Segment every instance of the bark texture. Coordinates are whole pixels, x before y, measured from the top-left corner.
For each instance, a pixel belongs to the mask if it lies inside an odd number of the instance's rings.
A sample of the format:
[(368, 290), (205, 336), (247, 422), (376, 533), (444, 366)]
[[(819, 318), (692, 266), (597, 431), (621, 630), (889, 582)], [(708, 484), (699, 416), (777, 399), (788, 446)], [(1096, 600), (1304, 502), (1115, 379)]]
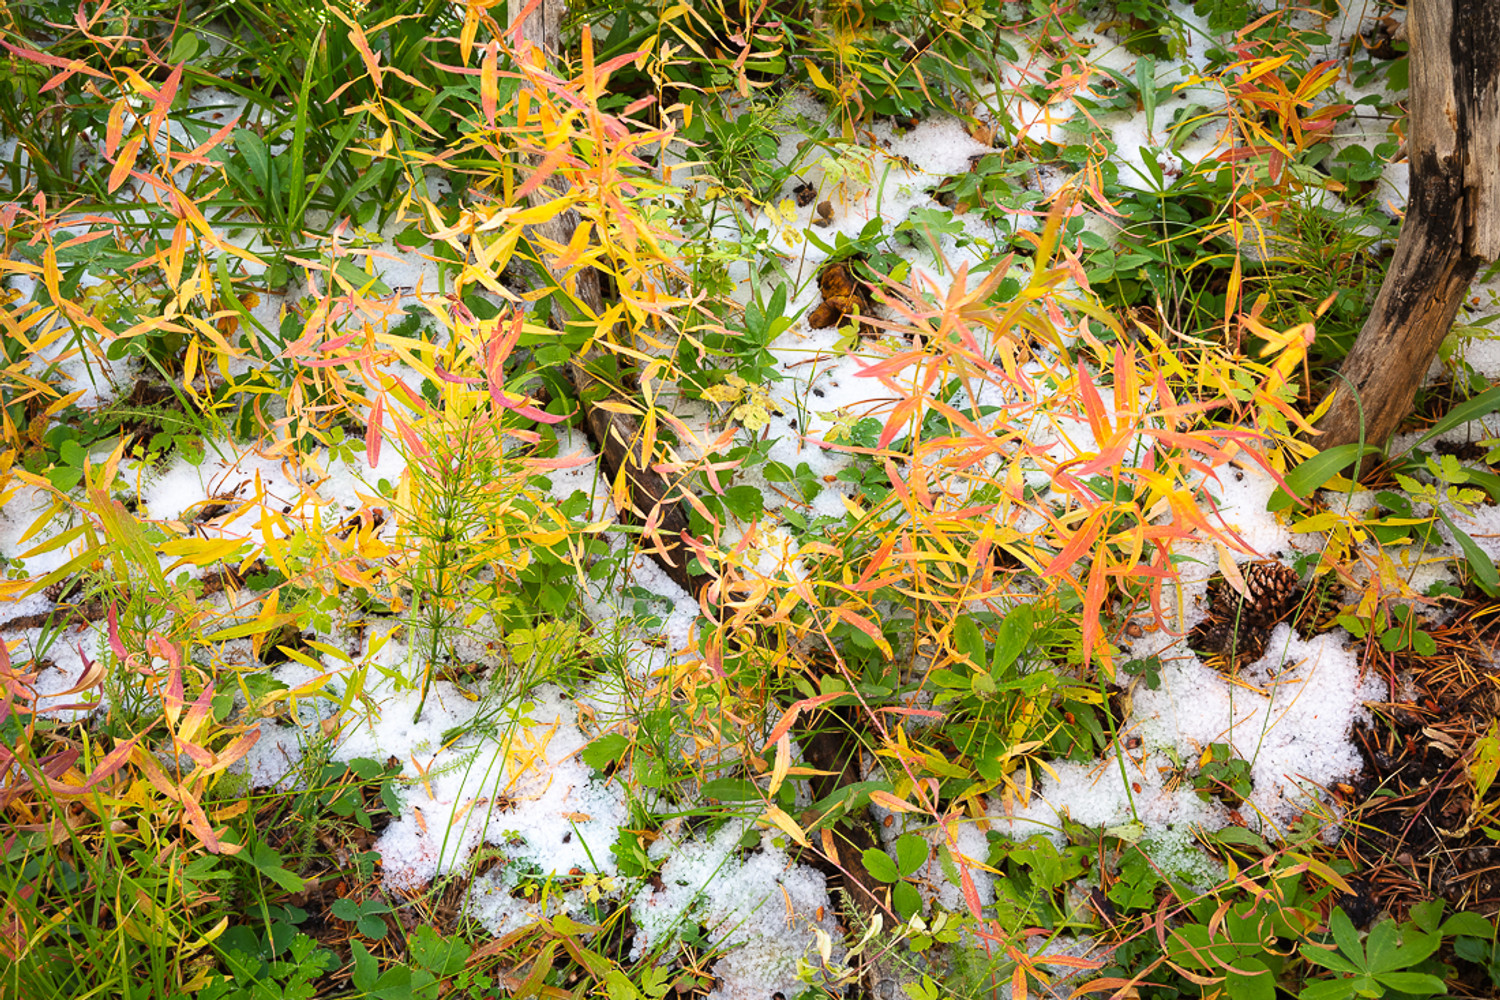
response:
[[(623, 475), (629, 502), (618, 511), (623, 521), (647, 531), (647, 549), (673, 582), (695, 597), (711, 578), (688, 571), (692, 555), (685, 541), (691, 528), (680, 489), (655, 471), (653, 457), (643, 453), (639, 419), (619, 409), (633, 405), (597, 374), (606, 352), (595, 348), (571, 360), (568, 374), (578, 394), (586, 431), (598, 450), (608, 482), (612, 485)], [(560, 27), (567, 0), (538, 0), (522, 27), (521, 37), (548, 53), (557, 53), (561, 50)], [(580, 219), (571, 209), (533, 228), (537, 235), (562, 246), (568, 246)], [(575, 275), (575, 294), (596, 314), (604, 314), (603, 287), (598, 272), (584, 268)], [(512, 25), (528, 6), (526, 0), (510, 0), (509, 13)], [(533, 205), (550, 199), (550, 193), (541, 190), (530, 195)], [(556, 173), (548, 183), (554, 191), (562, 190), (566, 183)], [(567, 316), (554, 312), (554, 323), (567, 323)]]
[(1500, 255), (1500, 57), (1500, 5), (1490, 0), (1414, 0), (1407, 13), (1410, 50), (1410, 128), (1407, 146), (1412, 171), (1407, 213), (1387, 276), (1359, 337), (1330, 389), (1333, 403), (1319, 423), (1318, 446), (1325, 448), (1360, 440), (1383, 445), (1411, 409), (1416, 391), (1456, 315), (1479, 264)]

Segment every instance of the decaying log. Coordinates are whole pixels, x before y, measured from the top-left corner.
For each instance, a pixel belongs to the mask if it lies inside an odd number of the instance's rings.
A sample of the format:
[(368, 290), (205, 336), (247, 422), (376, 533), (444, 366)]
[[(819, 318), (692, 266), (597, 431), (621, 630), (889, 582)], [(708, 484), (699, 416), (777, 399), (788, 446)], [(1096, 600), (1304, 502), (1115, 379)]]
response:
[(1412, 407), (1416, 391), (1452, 323), (1479, 265), (1500, 255), (1500, 17), (1500, 6), (1486, 0), (1414, 0), (1407, 13), (1410, 50), (1410, 126), (1407, 148), (1412, 170), (1407, 211), (1390, 268), (1368, 319), (1330, 388), (1332, 404), (1317, 426), (1323, 434), (1315, 440), (1321, 449), (1360, 440), (1383, 445)]
[[(685, 541), (691, 527), (680, 489), (654, 470), (652, 457), (643, 453), (641, 428), (637, 418), (609, 403), (631, 405), (607, 382), (598, 376), (598, 363), (605, 359), (606, 351), (596, 347), (572, 360), (567, 370), (579, 398), (586, 431), (598, 450), (608, 482), (613, 485), (624, 471), (631, 508), (618, 511), (624, 523), (650, 528), (649, 551), (670, 578), (695, 598), (711, 578), (688, 571), (692, 553)], [(566, 0), (510, 0), (511, 23), (530, 6), (532, 11), (522, 26), (522, 37), (545, 52), (560, 52), (560, 28)], [(576, 212), (569, 210), (533, 227), (535, 234), (562, 246), (568, 246), (580, 221)], [(599, 273), (583, 268), (574, 275), (576, 297), (598, 316), (605, 312)], [(536, 190), (529, 197), (533, 204), (547, 201), (566, 183), (555, 174), (549, 179), (550, 191)], [(567, 317), (555, 311), (554, 323), (567, 323)]]

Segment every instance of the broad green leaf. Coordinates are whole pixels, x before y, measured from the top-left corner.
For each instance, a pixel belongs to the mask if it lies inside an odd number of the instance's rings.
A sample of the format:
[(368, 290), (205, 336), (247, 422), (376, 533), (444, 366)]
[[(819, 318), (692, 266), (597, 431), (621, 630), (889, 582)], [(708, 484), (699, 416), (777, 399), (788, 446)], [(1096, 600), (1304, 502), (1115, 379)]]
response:
[[(1406, 964), (1400, 961), (1398, 955), (1398, 943), (1399, 931), (1396, 923), (1393, 919), (1387, 918), (1379, 922), (1370, 932), (1365, 942), (1366, 960), (1366, 968), (1373, 973), (1387, 972), (1401, 967)], [(1345, 947), (1346, 954), (1349, 949)]]
[(929, 846), (925, 839), (915, 834), (905, 834), (900, 837), (896, 844), (897, 865), (901, 876), (911, 876), (927, 862)]
[(351, 940), (351, 949), (353, 964), (352, 979), (356, 988), (367, 993), (373, 990), (379, 977), (378, 973), (379, 969), (378, 961), (365, 947), (359, 940)]
[(726, 778), (709, 781), (702, 786), (701, 793), (702, 798), (725, 802), (750, 802), (763, 800), (764, 796), (754, 783), (745, 779)]
[[(957, 651), (966, 657), (975, 668), (982, 669), (986, 659), (986, 644), (981, 631), (968, 615), (959, 618), (955, 624), (954, 633), (954, 644)], [(966, 681), (958, 677), (958, 684), (953, 686), (966, 686)]]
[(866, 869), (871, 876), (882, 882), (889, 883), (895, 883), (901, 879), (901, 874), (896, 864), (883, 849), (871, 848), (866, 850), (861, 854)]
[(1442, 979), (1429, 974), (1410, 972), (1391, 972), (1377, 976), (1377, 981), (1381, 984), (1414, 996), (1423, 996), (1442, 995), (1448, 992), (1447, 985)]
[(1419, 446), (1455, 427), (1500, 410), (1500, 386), (1496, 386), (1465, 402), (1454, 407), (1441, 419), (1434, 424), (1416, 440), (1414, 447)]
[(1494, 937), (1495, 931), (1492, 923), (1477, 913), (1461, 912), (1450, 916), (1442, 925), (1441, 932), (1443, 936), (1448, 937), (1460, 935), (1486, 939)]
[[(1331, 448), (1310, 458), (1293, 469), (1284, 478), (1286, 485), (1300, 497), (1305, 498), (1336, 476), (1363, 454), (1379, 453), (1379, 449), (1372, 445), (1365, 445), (1362, 451), (1357, 442)], [(1267, 504), (1267, 512), (1279, 512), (1292, 506), (1297, 501), (1279, 486), (1272, 494)]]
[(1002, 674), (1012, 666), (1031, 641), (1034, 633), (1034, 613), (1030, 604), (1023, 604), (1010, 611), (1002, 622), (996, 639), (991, 669), (996, 676)]
[(595, 771), (603, 771), (610, 765), (620, 760), (629, 749), (630, 743), (628, 738), (618, 733), (608, 733), (593, 740), (579, 752), (580, 760)]
[(1302, 949), (1302, 955), (1308, 962), (1333, 971), (1352, 974), (1360, 972), (1361, 968), (1340, 952), (1310, 945), (1304, 945)]
[(892, 902), (899, 916), (904, 920), (908, 920), (914, 915), (921, 912), (922, 902), (920, 893), (914, 884), (908, 881), (903, 881), (894, 886), (892, 893)]
[(1365, 961), (1365, 952), (1358, 933), (1347, 914), (1340, 908), (1335, 907), (1329, 921), (1329, 927), (1344, 957), (1360, 968), (1368, 967)]
[(1334, 979), (1317, 981), (1306, 985), (1298, 995), (1300, 1000), (1348, 1000), (1355, 995), (1349, 980), (1345, 979)]
[(1422, 963), (1436, 951), (1442, 942), (1441, 936), (1436, 933), (1426, 933), (1419, 930), (1414, 926), (1408, 925), (1401, 944), (1392, 954), (1388, 965), (1384, 970), (1376, 963), (1373, 953), (1371, 956), (1370, 969), (1377, 973), (1399, 969), (1408, 969)]
[(1465, 532), (1457, 528), (1449, 516), (1439, 507), (1434, 507), (1435, 511), (1453, 535), (1475, 575), (1476, 581), (1489, 596), (1500, 596), (1500, 575), (1494, 563)]
[(1241, 957), (1232, 962), (1237, 971), (1225, 971), (1228, 995), (1238, 1000), (1276, 1000), (1276, 979), (1267, 966), (1257, 958)]

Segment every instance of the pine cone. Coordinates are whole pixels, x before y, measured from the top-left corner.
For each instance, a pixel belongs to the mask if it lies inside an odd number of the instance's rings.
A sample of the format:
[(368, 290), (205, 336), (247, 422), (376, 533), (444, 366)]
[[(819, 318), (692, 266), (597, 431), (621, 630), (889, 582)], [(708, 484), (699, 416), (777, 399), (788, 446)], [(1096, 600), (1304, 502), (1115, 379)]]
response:
[(1284, 564), (1274, 560), (1247, 564), (1240, 568), (1249, 597), (1237, 593), (1221, 575), (1215, 575), (1208, 587), (1208, 617), (1191, 631), (1188, 642), (1189, 647), (1222, 669), (1235, 670), (1260, 658), (1264, 653), (1272, 628), (1295, 608), (1301, 597), (1302, 589), (1297, 574)]
[(1241, 570), (1249, 595), (1244, 612), (1255, 624), (1270, 625), (1275, 623), (1296, 604), (1302, 588), (1297, 574), (1292, 568), (1278, 561), (1250, 563)]

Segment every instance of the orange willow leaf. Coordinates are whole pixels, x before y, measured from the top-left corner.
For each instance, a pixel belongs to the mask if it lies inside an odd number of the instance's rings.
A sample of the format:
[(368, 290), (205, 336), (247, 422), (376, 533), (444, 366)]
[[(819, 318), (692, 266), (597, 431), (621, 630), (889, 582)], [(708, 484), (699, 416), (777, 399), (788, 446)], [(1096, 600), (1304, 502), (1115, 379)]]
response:
[(137, 155), (141, 147), (143, 140), (143, 136), (135, 136), (127, 142), (116, 161), (108, 177), (107, 190), (113, 192), (120, 187), (129, 175), (134, 166)]
[(497, 118), (499, 89), (498, 82), (498, 42), (492, 41), (485, 48), (481, 64), (480, 79), (481, 108), (485, 123), (491, 127), (495, 126)]
[(124, 124), (124, 116), (129, 105), (126, 99), (122, 98), (112, 104), (108, 117), (106, 133), (105, 156), (113, 159), (123, 136)]
[(147, 88), (143, 93), (148, 94), (152, 101), (153, 107), (148, 119), (147, 135), (154, 144), (162, 125), (166, 120), (179, 89), (185, 63), (178, 63), (171, 71), (167, 78), (159, 88)]

